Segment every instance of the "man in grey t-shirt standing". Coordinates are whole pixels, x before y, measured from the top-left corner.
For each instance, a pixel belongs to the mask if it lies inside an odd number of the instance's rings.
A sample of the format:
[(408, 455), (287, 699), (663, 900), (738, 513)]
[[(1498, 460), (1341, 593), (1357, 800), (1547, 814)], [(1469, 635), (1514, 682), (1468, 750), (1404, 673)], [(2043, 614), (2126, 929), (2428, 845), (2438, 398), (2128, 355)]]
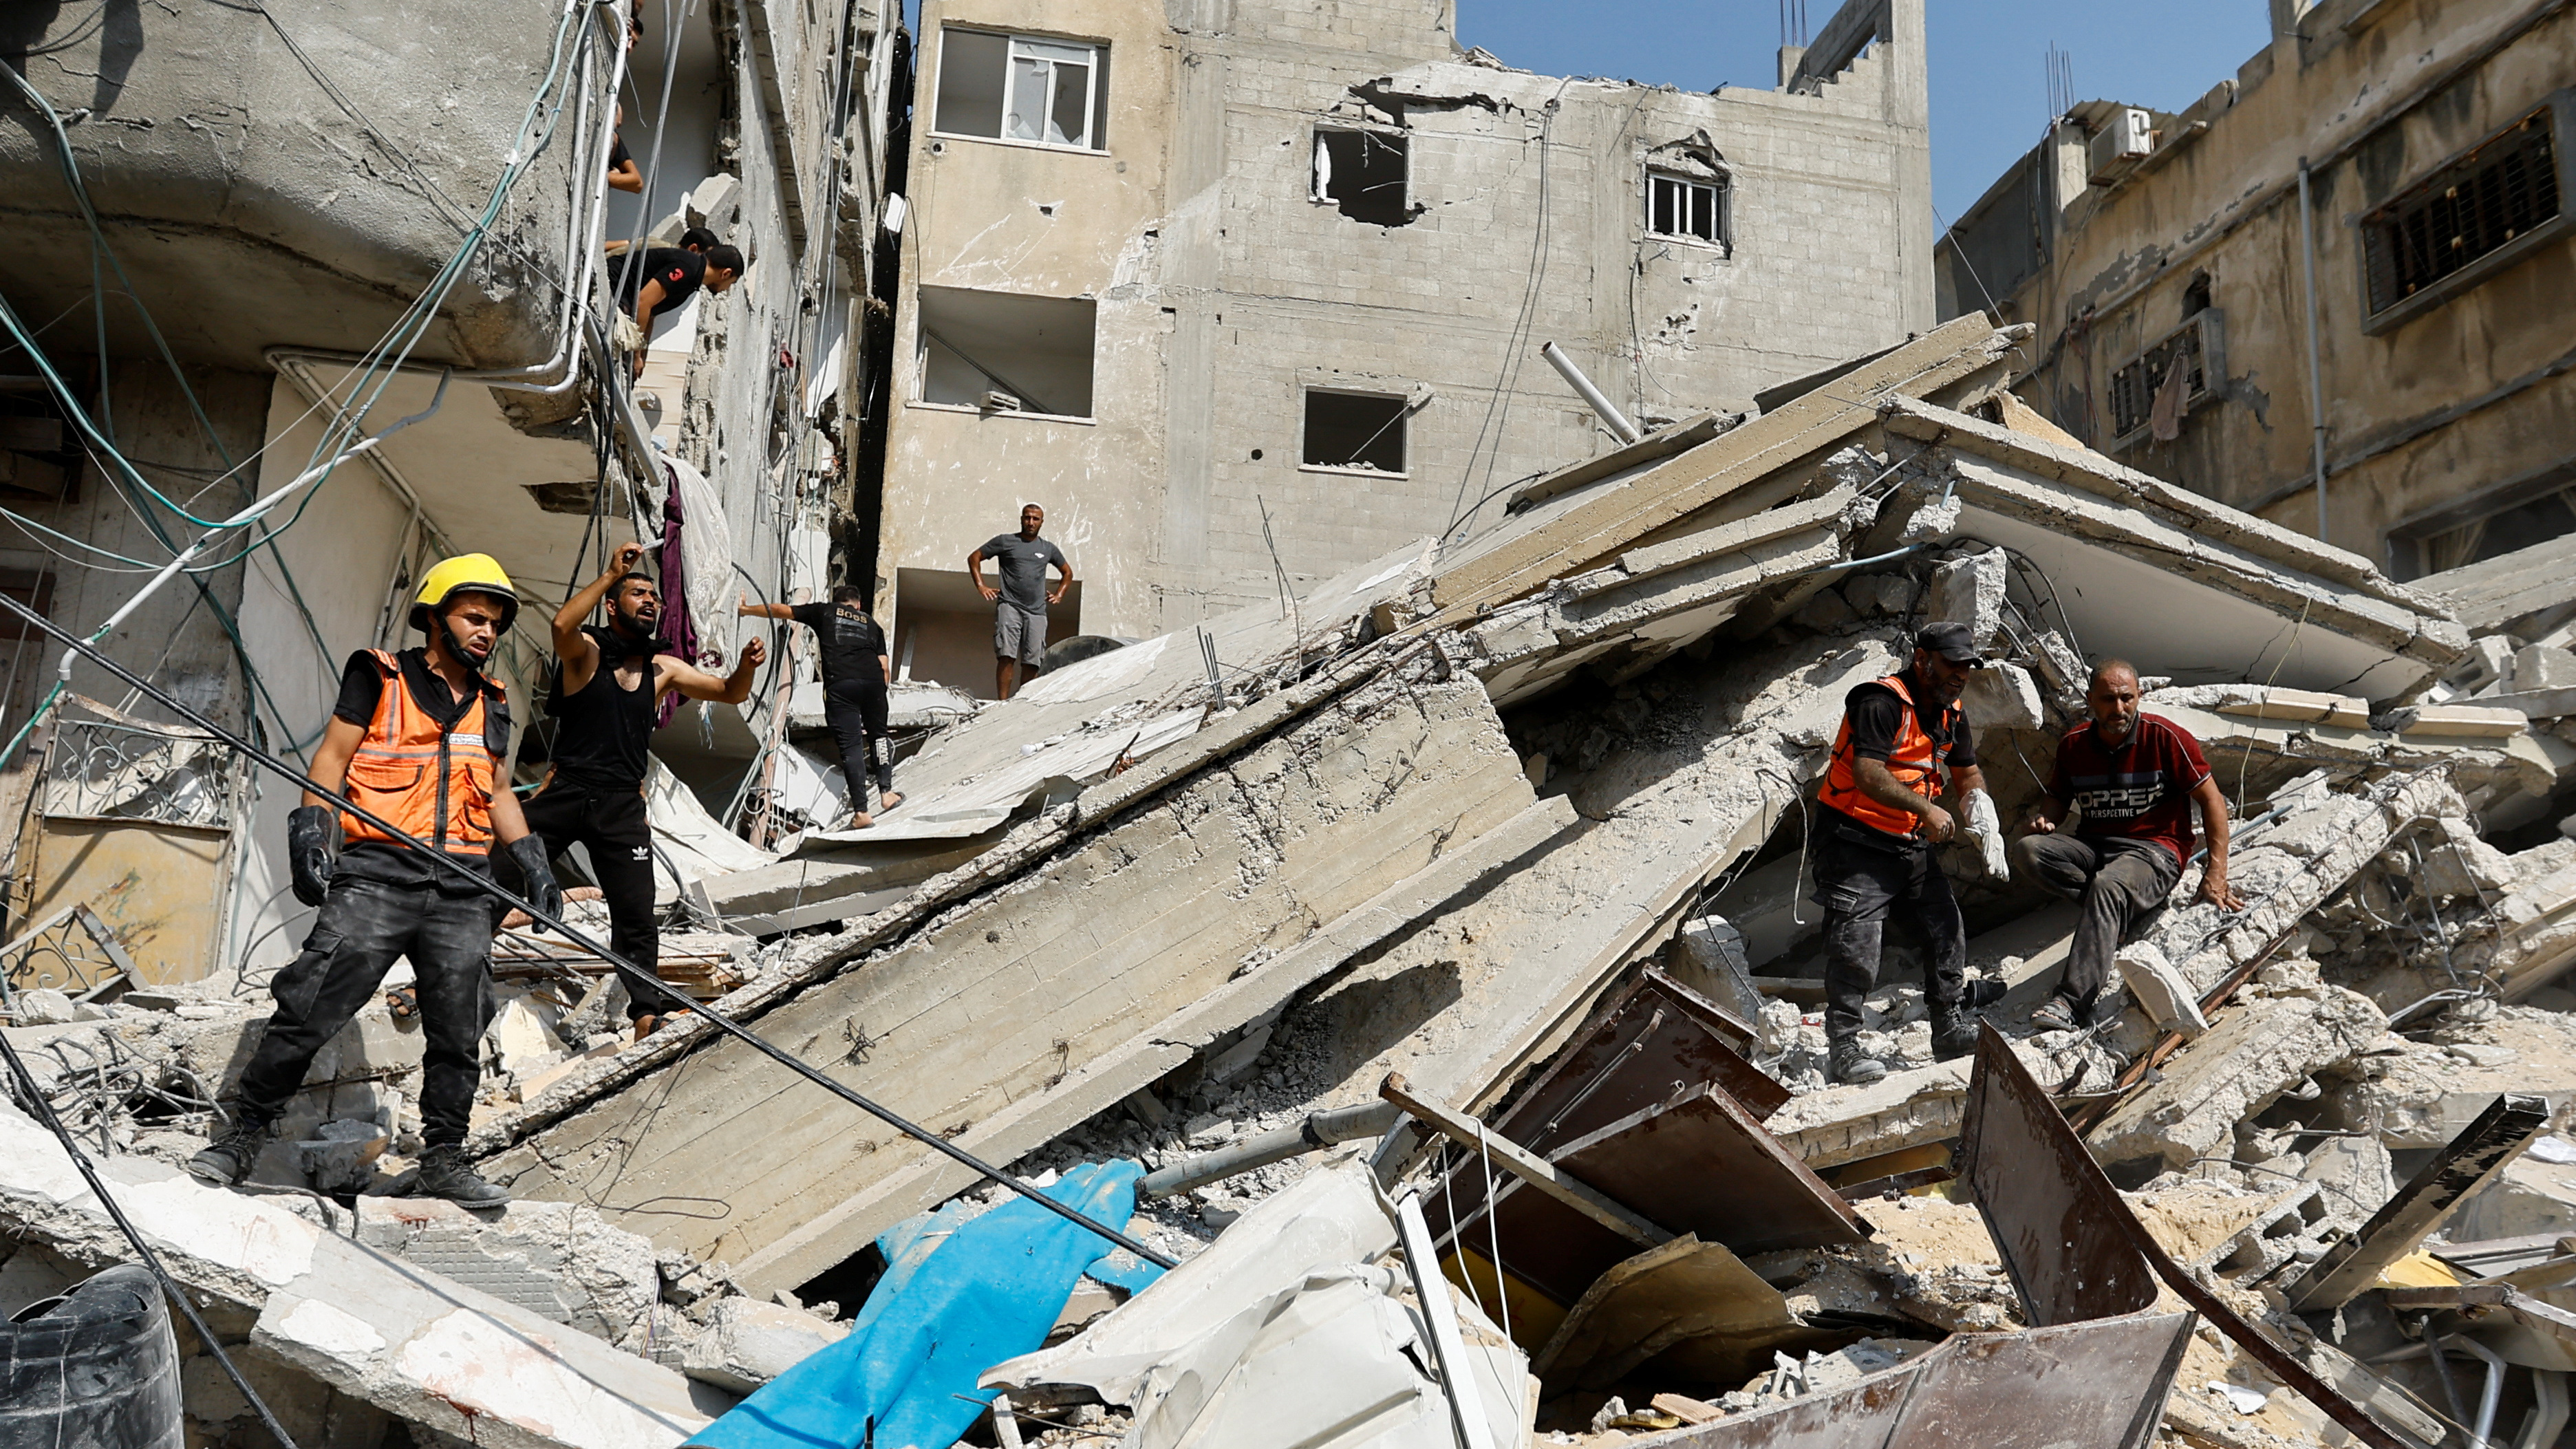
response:
[[(1006, 700), (1013, 694), (1023, 662), (1033, 675), (1042, 662), (1046, 642), (1048, 605), (1060, 602), (1075, 577), (1069, 562), (1053, 543), (1040, 537), (1045, 511), (1031, 502), (1022, 508), (1019, 533), (997, 535), (967, 557), (968, 575), (985, 600), (996, 603), (995, 644), (997, 659), (997, 697)], [(1002, 582), (998, 589), (986, 583), (981, 569), (988, 557), (997, 564)], [(1050, 591), (1047, 585), (1046, 570), (1051, 563), (1063, 576)]]

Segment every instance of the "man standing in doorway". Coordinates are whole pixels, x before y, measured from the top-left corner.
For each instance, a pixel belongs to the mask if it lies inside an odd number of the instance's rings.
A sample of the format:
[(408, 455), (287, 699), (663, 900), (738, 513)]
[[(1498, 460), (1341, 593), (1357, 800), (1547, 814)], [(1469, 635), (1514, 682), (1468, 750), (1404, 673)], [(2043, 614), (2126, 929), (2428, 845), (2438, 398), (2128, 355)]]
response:
[(412, 1192), (479, 1208), (502, 1205), (509, 1194), (476, 1174), (463, 1155), (486, 1025), (495, 903), (473, 877), (486, 876), (495, 844), (518, 868), (521, 895), (549, 913), (560, 910), (560, 891), (506, 781), (510, 720), (505, 690), (482, 672), (519, 608), (510, 580), (488, 554), (443, 560), (426, 575), (409, 621), (427, 636), (421, 649), (357, 651), (346, 662), (339, 695), (311, 768), (311, 779), (443, 854), (451, 870), (384, 830), (308, 792), (288, 820), (288, 856), (296, 899), (319, 910), (301, 953), (270, 982), (276, 1007), (238, 1086), (229, 1129), (186, 1164), (196, 1178), (225, 1187), (243, 1182), (317, 1053), (368, 1002), (397, 956), (412, 962), (425, 1039), (419, 1109), (426, 1146)]
[[(996, 604), (997, 699), (1008, 700), (1015, 691), (1023, 664), (1032, 676), (1042, 663), (1046, 642), (1048, 605), (1060, 602), (1075, 578), (1069, 562), (1053, 543), (1040, 537), (1045, 511), (1033, 502), (1022, 508), (1019, 533), (995, 536), (967, 557), (967, 571), (983, 599)], [(986, 583), (980, 569), (988, 557), (997, 564), (1002, 582), (998, 589)], [(1050, 563), (1063, 574), (1051, 591), (1047, 588), (1045, 573)]]
[(880, 810), (890, 810), (904, 798), (894, 790), (887, 727), (892, 668), (885, 637), (867, 609), (867, 591), (852, 585), (835, 586), (830, 603), (756, 604), (741, 596), (738, 615), (799, 622), (815, 632), (819, 647), (825, 714), (840, 754), (852, 812), (849, 829), (871, 828), (875, 821), (867, 809), (867, 784), (872, 775), (880, 795)]
[[(647, 973), (658, 970), (658, 947), (651, 834), (645, 795), (650, 764), (649, 747), (660, 700), (673, 690), (690, 699), (739, 704), (750, 697), (766, 645), (758, 636), (746, 642), (732, 675), (719, 679), (672, 652), (658, 633), (661, 604), (658, 582), (636, 570), (644, 547), (628, 542), (614, 551), (608, 568), (552, 617), (552, 635), (559, 661), (545, 707), (556, 723), (549, 778), (524, 807), (527, 828), (542, 839), (549, 860), (578, 842), (584, 845), (611, 919), (610, 949)], [(628, 1011), (639, 1040), (687, 1003), (648, 988), (631, 990)], [(605, 599), (611, 621), (603, 628), (585, 622)]]
[[(1828, 1076), (1835, 1083), (1864, 1084), (1884, 1078), (1888, 1068), (1859, 1045), (1864, 999), (1876, 984), (1885, 922), (1900, 907), (1919, 929), (1926, 954), (1926, 993), (1935, 1059), (1952, 1059), (1975, 1049), (1974, 1011), (2004, 994), (2001, 982), (1966, 982), (1964, 919), (1932, 848), (1955, 837), (1969, 798), (1984, 789), (1969, 728), (1957, 703), (1971, 671), (1984, 665), (1967, 625), (1943, 621), (1920, 630), (1910, 668), (1851, 689), (1814, 820), (1815, 898), (1825, 913)], [(1956, 812), (1935, 802), (1945, 764)]]
[[(2094, 670), (2087, 691), (2088, 722), (2063, 735), (2044, 803), (2032, 814), (2030, 832), (2014, 846), (2022, 866), (2050, 889), (2082, 907), (2061, 985), (2031, 1018), (2037, 1030), (2066, 1030), (2098, 1024), (2116, 953), (2123, 940), (2165, 906), (2194, 848), (2191, 812), (2196, 805), (2208, 837), (2208, 857), (2197, 898), (2231, 912), (2245, 907), (2228, 886), (2229, 820), (2226, 801), (2195, 739), (2168, 719), (2140, 712), (2141, 688), (2133, 665), (2113, 658)], [(2072, 831), (2061, 828), (2070, 809), (2081, 812)]]

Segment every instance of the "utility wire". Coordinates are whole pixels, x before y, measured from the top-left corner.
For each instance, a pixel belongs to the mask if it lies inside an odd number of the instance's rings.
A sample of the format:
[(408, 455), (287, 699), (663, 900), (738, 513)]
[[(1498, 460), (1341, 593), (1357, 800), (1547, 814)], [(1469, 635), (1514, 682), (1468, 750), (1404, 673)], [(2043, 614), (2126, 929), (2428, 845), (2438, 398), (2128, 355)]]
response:
[[(382, 833), (440, 871), (558, 933), (625, 976), (631, 984), (676, 997), (677, 989), (544, 909), (501, 887), (496, 881), (463, 865), (387, 820), (368, 811), (208, 719), (67, 630), (3, 593), (0, 608), (85, 656), (129, 686), (253, 762)], [(1067, 1205), (864, 1096), (702, 1003), (693, 1009), (709, 1025), (938, 1152), (1151, 1263), (1169, 1270), (1176, 1261)]]

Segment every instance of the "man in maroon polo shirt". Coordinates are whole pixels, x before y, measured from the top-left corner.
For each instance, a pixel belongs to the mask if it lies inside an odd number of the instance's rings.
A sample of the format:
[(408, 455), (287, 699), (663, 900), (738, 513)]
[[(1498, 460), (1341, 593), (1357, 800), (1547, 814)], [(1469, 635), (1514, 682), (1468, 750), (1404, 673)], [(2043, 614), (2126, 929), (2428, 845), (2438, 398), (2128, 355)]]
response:
[[(2140, 712), (2140, 686), (2133, 665), (2110, 659), (2093, 671), (2086, 696), (2091, 720), (2063, 735), (2044, 804), (2032, 814), (2028, 833), (2014, 847), (2022, 867), (2048, 888), (2079, 903), (2082, 909), (2059, 990), (2031, 1018), (2040, 1031), (2096, 1025), (2116, 952), (2128, 932), (2166, 904), (2193, 850), (2192, 810), (2196, 805), (2208, 837), (2208, 856), (2198, 898), (2232, 912), (2245, 907), (2227, 886), (2229, 820), (2225, 799), (2195, 739), (2168, 719)], [(2060, 828), (2071, 807), (2081, 815), (2071, 831)]]

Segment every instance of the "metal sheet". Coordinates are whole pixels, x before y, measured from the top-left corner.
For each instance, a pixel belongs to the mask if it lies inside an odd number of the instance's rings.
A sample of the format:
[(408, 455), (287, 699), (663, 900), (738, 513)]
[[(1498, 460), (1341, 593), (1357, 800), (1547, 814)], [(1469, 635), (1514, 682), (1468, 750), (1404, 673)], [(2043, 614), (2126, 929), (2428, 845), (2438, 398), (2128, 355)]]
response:
[[(1691, 1085), (1717, 1082), (1757, 1120), (1777, 1110), (1790, 1094), (1733, 1049), (1751, 1030), (1702, 996), (1657, 970), (1648, 969), (1622, 991), (1559, 1053), (1491, 1126), (1500, 1135), (1544, 1156), (1568, 1142), (1659, 1103)], [(1485, 1223), (1486, 1166), (1470, 1157), (1425, 1199), (1426, 1218), (1444, 1243), (1454, 1240), (1484, 1255), (1497, 1243), (1507, 1272), (1570, 1306), (1604, 1270), (1635, 1252), (1635, 1246), (1576, 1212), (1524, 1187), (1496, 1167), (1493, 1223)]]
[(1784, 1297), (1723, 1246), (1682, 1237), (1617, 1264), (1591, 1286), (1551, 1336), (1531, 1365), (1550, 1395), (1572, 1388), (1607, 1389), (1651, 1362), (1645, 1376), (1659, 1383), (1735, 1386), (1770, 1364), (1772, 1352), (1837, 1345), (1850, 1335), (1809, 1328), (1793, 1315)]
[[(2219, 1297), (2171, 1259), (2116, 1192), (2089, 1151), (2062, 1117), (2043, 1117), (2024, 1150), (2031, 1155), (2006, 1182), (2006, 1192), (2018, 1191), (2024, 1181), (2044, 1172), (2068, 1183), (2082, 1183), (2083, 1201), (2100, 1204), (2104, 1219), (2115, 1225), (2163, 1282), (2272, 1374), (2374, 1449), (2410, 1449), (2405, 1439), (2387, 1429), (2258, 1328), (2241, 1318)], [(1975, 1076), (2008, 1076), (2008, 1094), (2023, 1101), (2046, 1100), (2045, 1094), (1990, 1023), (1981, 1028)], [(2040, 1240), (2039, 1253), (2050, 1252), (2046, 1239)], [(1972, 1077), (1971, 1096), (1977, 1095), (1978, 1084)]]
[(2495, 1178), (2549, 1125), (2550, 1102), (2542, 1096), (2509, 1094), (2500, 1096), (2411, 1179), (2355, 1233), (2334, 1245), (2287, 1293), (2294, 1311), (2313, 1312), (2337, 1309), (2374, 1284), (2386, 1268), (2413, 1251), (2463, 1199)]
[(2079, 1443), (2089, 1449), (2138, 1449), (2153, 1437), (2190, 1336), (2194, 1315), (2178, 1313), (2127, 1316), (2005, 1334), (1959, 1334), (1919, 1357), (1836, 1392), (1808, 1396), (1774, 1408), (1741, 1414), (1656, 1440), (1665, 1449), (2062, 1449)]
[(2033, 1325), (2044, 1326), (2141, 1312), (2154, 1304), (2158, 1290), (2148, 1263), (2116, 1223), (2118, 1195), (2085, 1153), (2079, 1170), (2066, 1170), (2076, 1159), (2065, 1150), (2074, 1133), (2054, 1103), (2024, 1071), (2001, 1069), (2006, 1061), (2019, 1066), (2001, 1035), (1987, 1029), (1980, 1037), (1961, 1139), (1960, 1169)]
[(1694, 1233), (1703, 1241), (1722, 1243), (1739, 1254), (1860, 1242), (1870, 1233), (1855, 1211), (1721, 1089), (1702, 1083), (1669, 1102), (1625, 1117), (1548, 1154), (1551, 1162), (1674, 1233)]

